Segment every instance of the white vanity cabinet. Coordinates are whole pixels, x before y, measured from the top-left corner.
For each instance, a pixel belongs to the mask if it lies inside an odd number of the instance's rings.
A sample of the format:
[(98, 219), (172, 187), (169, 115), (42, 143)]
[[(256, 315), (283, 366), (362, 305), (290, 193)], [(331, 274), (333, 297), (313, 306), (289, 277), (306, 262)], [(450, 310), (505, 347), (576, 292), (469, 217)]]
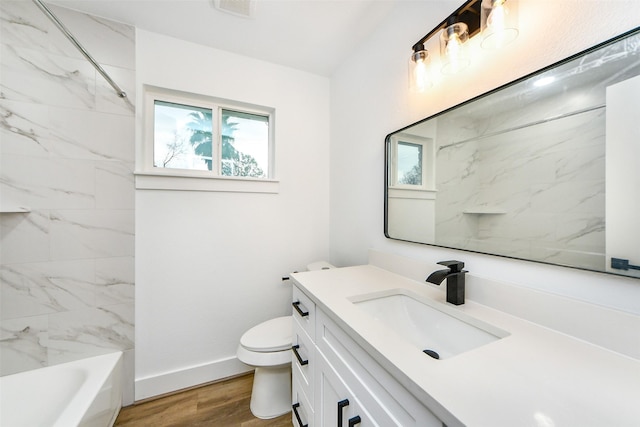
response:
[(337, 325), (300, 290), (294, 286), (293, 303), (302, 311), (294, 310), (294, 355), (292, 363), (293, 399), (294, 410), (293, 425), (297, 427), (329, 427), (373, 426), (388, 427), (393, 426), (412, 427), (442, 427), (442, 422), (400, 384), (342, 329)]

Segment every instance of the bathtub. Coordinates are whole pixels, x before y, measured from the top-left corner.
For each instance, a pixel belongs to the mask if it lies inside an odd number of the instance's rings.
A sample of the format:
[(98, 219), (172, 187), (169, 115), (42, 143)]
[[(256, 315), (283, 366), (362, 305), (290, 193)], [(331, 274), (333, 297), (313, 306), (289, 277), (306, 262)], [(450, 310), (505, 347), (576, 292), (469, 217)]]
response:
[(71, 427), (75, 426), (92, 427), (107, 427), (113, 425), (121, 407), (122, 397), (122, 352), (108, 354), (11, 375), (0, 378), (0, 427)]

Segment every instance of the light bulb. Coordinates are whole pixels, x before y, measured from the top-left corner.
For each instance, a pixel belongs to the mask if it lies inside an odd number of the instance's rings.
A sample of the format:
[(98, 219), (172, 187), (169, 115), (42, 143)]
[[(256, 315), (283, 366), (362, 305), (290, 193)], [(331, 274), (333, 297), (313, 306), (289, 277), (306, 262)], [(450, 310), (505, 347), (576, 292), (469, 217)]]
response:
[(415, 87), (417, 92), (423, 92), (430, 86), (427, 77), (427, 67), (423, 61), (419, 61), (416, 65), (414, 71), (415, 75), (414, 77), (416, 86)]
[(455, 61), (459, 55), (461, 51), (461, 44), (459, 36), (457, 34), (453, 34), (447, 43), (445, 50), (445, 54), (451, 61)]
[(470, 61), (468, 57), (464, 43), (468, 40), (468, 28), (466, 24), (462, 23), (455, 23), (444, 29), (441, 36), (441, 52), (443, 64), (442, 71), (445, 74), (455, 74), (461, 71), (469, 65)]
[(415, 50), (411, 56), (410, 61), (410, 85), (412, 90), (416, 92), (421, 93), (425, 91), (432, 86), (429, 70), (429, 64), (430, 60), (428, 52), (422, 47), (423, 49)]
[(500, 48), (508, 44), (517, 38), (518, 34), (517, 23), (517, 14), (515, 11), (515, 4), (512, 0), (507, 6), (506, 0), (483, 0), (481, 12), (481, 25), (483, 36), (483, 40), (480, 45), (486, 49), (495, 49)]
[(487, 27), (494, 31), (500, 31), (504, 30), (505, 22), (505, 15), (507, 12), (504, 7), (504, 3), (501, 3), (495, 6), (494, 6), (487, 19)]
[(460, 58), (461, 45), (459, 37), (455, 34), (449, 41), (445, 50), (445, 54), (448, 59), (448, 64), (449, 72), (455, 74), (462, 70), (466, 65), (465, 60)]

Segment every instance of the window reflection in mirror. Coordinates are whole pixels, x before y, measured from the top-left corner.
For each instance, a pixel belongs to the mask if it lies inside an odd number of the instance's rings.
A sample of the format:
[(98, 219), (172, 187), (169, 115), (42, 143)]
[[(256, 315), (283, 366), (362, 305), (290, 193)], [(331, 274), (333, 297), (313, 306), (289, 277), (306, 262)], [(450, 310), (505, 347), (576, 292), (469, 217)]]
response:
[(405, 142), (398, 142), (397, 151), (397, 175), (396, 179), (398, 184), (422, 186), (423, 181), (422, 178), (422, 145)]
[(418, 190), (433, 190), (435, 183), (434, 167), (433, 163), (435, 159), (434, 147), (435, 147), (433, 139), (419, 136), (401, 133), (392, 137), (390, 148), (389, 146), (391, 161), (390, 170), (392, 186), (395, 188), (400, 188)]

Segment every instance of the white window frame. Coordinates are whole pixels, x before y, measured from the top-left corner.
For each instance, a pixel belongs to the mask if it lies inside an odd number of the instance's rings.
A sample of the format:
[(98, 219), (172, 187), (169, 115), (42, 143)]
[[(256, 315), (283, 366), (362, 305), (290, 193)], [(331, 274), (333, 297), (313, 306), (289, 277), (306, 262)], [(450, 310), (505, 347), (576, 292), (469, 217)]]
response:
[[(414, 135), (400, 133), (391, 137), (391, 149), (390, 188), (412, 190), (431, 191), (435, 191), (435, 145), (433, 139), (421, 137)], [(422, 146), (422, 156), (421, 160), (422, 170), (422, 185), (406, 184), (402, 184), (398, 183), (398, 145), (403, 142)]]
[[(275, 176), (275, 109), (235, 101), (144, 85), (142, 133), (138, 146), (136, 161), (136, 188), (191, 191), (214, 191), (278, 193), (279, 183)], [(213, 127), (212, 170), (196, 170), (172, 168), (160, 168), (154, 166), (154, 116), (155, 100), (189, 106), (212, 109)], [(222, 109), (259, 115), (269, 117), (268, 165), (267, 176), (263, 178), (251, 177), (226, 176), (220, 175), (221, 161), (221, 117), (219, 113)]]

